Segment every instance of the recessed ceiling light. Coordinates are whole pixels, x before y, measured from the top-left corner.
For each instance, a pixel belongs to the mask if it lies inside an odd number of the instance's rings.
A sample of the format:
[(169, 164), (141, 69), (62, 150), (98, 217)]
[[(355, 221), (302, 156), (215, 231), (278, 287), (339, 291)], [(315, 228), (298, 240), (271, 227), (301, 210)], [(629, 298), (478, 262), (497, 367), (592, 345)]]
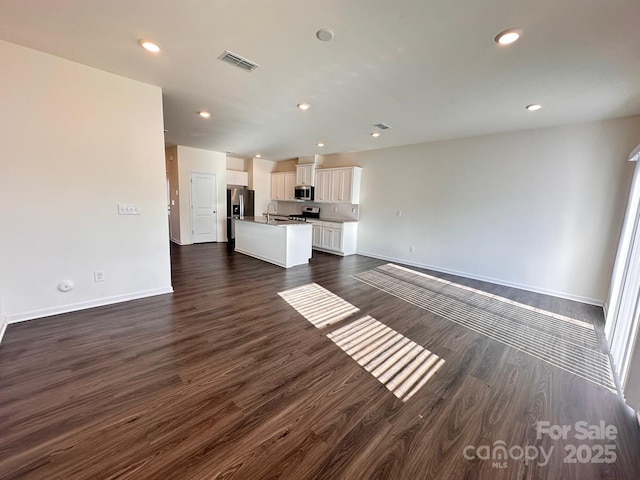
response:
[(378, 132), (372, 132), (370, 135), (375, 138), (379, 137), (380, 135), (380, 133)]
[(530, 111), (536, 111), (541, 109), (543, 107), (539, 104), (529, 104), (531, 105), (527, 105), (525, 108)]
[(257, 158), (261, 158), (261, 154), (258, 153), (254, 156)]
[(517, 41), (520, 37), (523, 31), (519, 28), (511, 28), (501, 32), (494, 38), (495, 42), (501, 45), (509, 45)]
[(211, 114), (207, 111), (199, 111), (198, 114), (199, 115), (203, 118), (210, 118)]
[(161, 49), (159, 45), (155, 42), (151, 40), (145, 39), (139, 39), (139, 44), (146, 50), (152, 53), (159, 53)]
[(323, 147), (324, 145), (324, 143), (322, 142), (318, 142), (316, 145), (319, 147)]
[(316, 36), (319, 40), (327, 42), (332, 40), (334, 37), (334, 33), (332, 30), (325, 28), (321, 28), (323, 29), (319, 29), (316, 33)]
[(297, 108), (304, 111), (308, 110), (310, 108), (310, 104), (306, 103), (299, 103), (298, 105), (297, 103)]

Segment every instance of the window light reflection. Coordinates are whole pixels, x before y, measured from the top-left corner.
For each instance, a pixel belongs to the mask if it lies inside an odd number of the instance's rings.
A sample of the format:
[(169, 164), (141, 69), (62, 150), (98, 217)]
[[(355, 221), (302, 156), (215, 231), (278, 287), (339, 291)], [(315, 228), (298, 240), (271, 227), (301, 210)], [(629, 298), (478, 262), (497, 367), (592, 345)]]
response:
[(397, 397), (406, 402), (438, 371), (446, 361), (387, 326), (369, 316), (365, 316), (327, 335), (332, 341), (383, 384)]
[[(445, 362), (444, 360), (372, 317), (367, 315), (327, 334), (328, 338), (379, 381), (398, 398), (406, 402), (436, 373)], [(318, 329), (342, 321), (360, 310), (348, 302), (317, 284), (313, 283), (278, 293), (280, 296)]]
[(317, 284), (313, 283), (278, 293), (283, 299), (317, 328), (322, 328), (326, 326), (340, 321), (359, 311), (359, 309), (348, 302)]

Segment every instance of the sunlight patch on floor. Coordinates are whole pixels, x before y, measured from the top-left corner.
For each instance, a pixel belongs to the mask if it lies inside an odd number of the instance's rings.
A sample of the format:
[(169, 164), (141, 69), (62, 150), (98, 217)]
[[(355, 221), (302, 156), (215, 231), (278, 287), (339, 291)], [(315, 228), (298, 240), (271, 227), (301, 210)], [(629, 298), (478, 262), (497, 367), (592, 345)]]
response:
[(398, 398), (406, 402), (432, 377), (445, 362), (444, 360), (382, 323), (368, 315), (328, 334), (329, 338), (360, 365), (377, 379)]
[(315, 283), (313, 283), (277, 293), (290, 305), (317, 328), (321, 328), (344, 319), (359, 311), (359, 309), (343, 299)]
[[(438, 371), (446, 361), (382, 323), (367, 315), (325, 335), (380, 382), (398, 398), (406, 402)], [(345, 319), (358, 312), (358, 308), (317, 284), (312, 283), (278, 293), (285, 301), (317, 328), (322, 328)]]
[(616, 393), (615, 385), (608, 355), (600, 350), (593, 326), (585, 322), (549, 312), (494, 295), (392, 264), (388, 264), (354, 275), (353, 278), (414, 305), (552, 365)]
[(434, 282), (438, 282), (444, 286), (449, 286), (460, 290), (464, 290), (473, 294), (479, 295), (509, 305), (517, 307), (522, 310), (540, 314), (546, 317), (550, 317), (592, 331), (591, 334), (594, 335), (595, 328), (592, 324), (552, 312), (511, 300), (507, 298), (467, 286), (459, 284), (437, 277), (394, 264), (390, 263), (378, 268), (383, 271), (391, 271), (395, 270), (407, 273), (411, 276), (419, 276)]

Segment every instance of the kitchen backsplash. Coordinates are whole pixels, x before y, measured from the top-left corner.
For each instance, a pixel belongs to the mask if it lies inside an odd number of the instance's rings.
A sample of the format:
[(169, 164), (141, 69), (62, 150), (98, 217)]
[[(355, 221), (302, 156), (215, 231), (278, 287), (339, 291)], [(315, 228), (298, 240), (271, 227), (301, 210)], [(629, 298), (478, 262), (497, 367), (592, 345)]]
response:
[(322, 219), (332, 220), (342, 220), (344, 221), (359, 220), (359, 205), (345, 204), (332, 204), (326, 203), (304, 202), (277, 201), (277, 213), (283, 215), (300, 214), (303, 207), (314, 206), (320, 207), (320, 215)]

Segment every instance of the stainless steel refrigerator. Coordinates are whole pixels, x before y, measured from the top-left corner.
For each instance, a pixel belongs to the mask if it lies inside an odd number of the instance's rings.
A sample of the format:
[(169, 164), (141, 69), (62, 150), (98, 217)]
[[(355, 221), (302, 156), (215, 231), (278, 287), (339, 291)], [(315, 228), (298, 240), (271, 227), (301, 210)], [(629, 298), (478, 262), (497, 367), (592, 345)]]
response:
[(252, 217), (254, 216), (254, 190), (250, 190), (242, 187), (233, 187), (227, 189), (227, 240), (230, 245), (235, 242), (235, 232), (233, 218)]

